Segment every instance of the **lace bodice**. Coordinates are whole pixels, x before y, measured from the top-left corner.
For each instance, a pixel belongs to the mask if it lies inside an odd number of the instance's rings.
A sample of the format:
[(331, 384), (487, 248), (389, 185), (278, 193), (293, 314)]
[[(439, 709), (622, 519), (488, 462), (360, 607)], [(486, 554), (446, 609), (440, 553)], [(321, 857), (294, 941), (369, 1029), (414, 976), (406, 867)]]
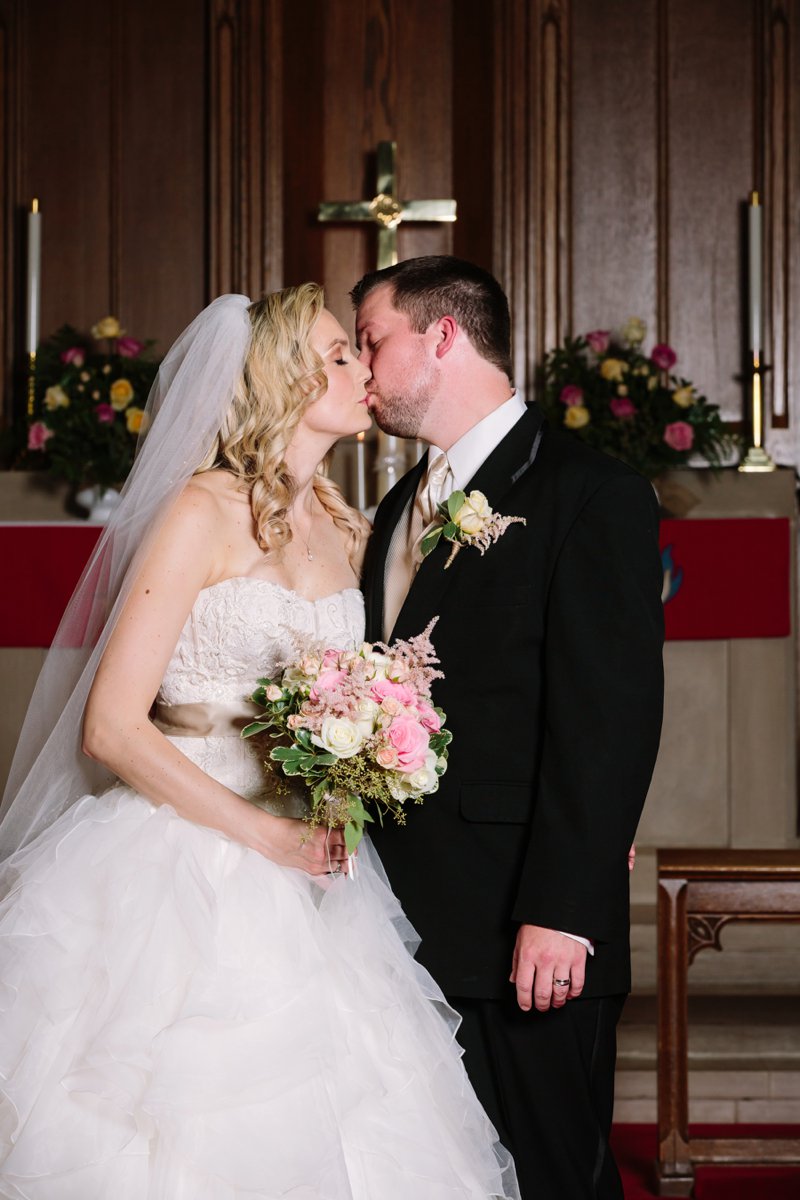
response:
[[(234, 577), (202, 590), (182, 631), (158, 692), (158, 700), (165, 705), (245, 701), (254, 691), (259, 678), (298, 658), (297, 639), (343, 648), (359, 645), (364, 635), (364, 601), (358, 589), (345, 589), (313, 602), (271, 581), (249, 577)], [(171, 737), (175, 744), (202, 769), (240, 794), (251, 797), (260, 796), (264, 782), (263, 751), (258, 739), (243, 741), (237, 737)]]

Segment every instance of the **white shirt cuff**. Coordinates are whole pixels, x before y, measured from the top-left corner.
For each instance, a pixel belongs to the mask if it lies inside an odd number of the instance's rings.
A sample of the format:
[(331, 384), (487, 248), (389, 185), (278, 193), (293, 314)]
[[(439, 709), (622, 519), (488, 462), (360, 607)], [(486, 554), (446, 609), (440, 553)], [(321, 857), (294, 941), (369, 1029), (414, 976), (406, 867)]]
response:
[(584, 946), (590, 955), (594, 955), (594, 945), (592, 941), (573, 934), (562, 931), (557, 931), (564, 936), (573, 940)]

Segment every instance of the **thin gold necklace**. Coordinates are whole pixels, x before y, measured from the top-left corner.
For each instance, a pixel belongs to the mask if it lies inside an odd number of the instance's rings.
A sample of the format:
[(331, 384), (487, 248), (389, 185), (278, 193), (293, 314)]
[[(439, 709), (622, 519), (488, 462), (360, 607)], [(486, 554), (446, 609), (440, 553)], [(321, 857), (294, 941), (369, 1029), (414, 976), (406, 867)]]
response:
[(311, 550), (310, 544), (311, 536), (311, 530), (313, 522), (313, 513), (311, 510), (311, 505), (313, 505), (313, 493), (312, 491), (311, 504), (309, 507), (309, 534), (308, 539), (304, 538), (298, 527), (297, 532), (303, 542), (304, 542), (306, 550), (307, 561), (311, 562), (314, 561), (314, 556)]

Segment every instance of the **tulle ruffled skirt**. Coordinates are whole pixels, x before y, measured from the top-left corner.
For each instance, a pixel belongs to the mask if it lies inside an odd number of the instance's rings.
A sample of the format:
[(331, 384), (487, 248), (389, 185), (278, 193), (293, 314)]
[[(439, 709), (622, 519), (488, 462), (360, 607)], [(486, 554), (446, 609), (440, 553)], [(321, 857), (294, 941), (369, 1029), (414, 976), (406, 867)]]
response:
[(6, 1200), (236, 1200), (473, 1200), (516, 1195), (513, 1168), (467, 1081), (455, 1039), (457, 1019), (434, 983), (408, 952), (413, 936), (368, 844), (360, 849), (358, 877), (311, 879), (152, 804), (123, 786), (99, 796), (85, 798), (3, 870), (0, 910), (0, 1195)]

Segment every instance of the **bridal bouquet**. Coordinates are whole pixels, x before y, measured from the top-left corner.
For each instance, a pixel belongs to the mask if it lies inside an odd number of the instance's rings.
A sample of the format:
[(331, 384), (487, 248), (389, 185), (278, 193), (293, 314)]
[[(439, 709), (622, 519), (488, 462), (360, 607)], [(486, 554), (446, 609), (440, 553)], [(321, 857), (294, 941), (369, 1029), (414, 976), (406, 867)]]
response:
[(401, 825), (405, 820), (404, 805), (435, 792), (447, 764), (447, 748), (452, 736), (444, 727), (445, 713), (431, 703), (431, 684), (442, 676), (430, 637), (434, 620), (421, 635), (392, 645), (364, 643), (358, 650), (311, 647), (276, 679), (262, 679), (251, 699), (265, 711), (242, 731), (243, 738), (267, 732), (276, 739), (267, 765), (287, 776), (301, 777), (309, 791), (309, 826), (343, 827), (348, 853), (352, 854), (362, 837), (365, 823), (375, 820), (364, 805), (371, 802), (380, 821), (388, 813)]

